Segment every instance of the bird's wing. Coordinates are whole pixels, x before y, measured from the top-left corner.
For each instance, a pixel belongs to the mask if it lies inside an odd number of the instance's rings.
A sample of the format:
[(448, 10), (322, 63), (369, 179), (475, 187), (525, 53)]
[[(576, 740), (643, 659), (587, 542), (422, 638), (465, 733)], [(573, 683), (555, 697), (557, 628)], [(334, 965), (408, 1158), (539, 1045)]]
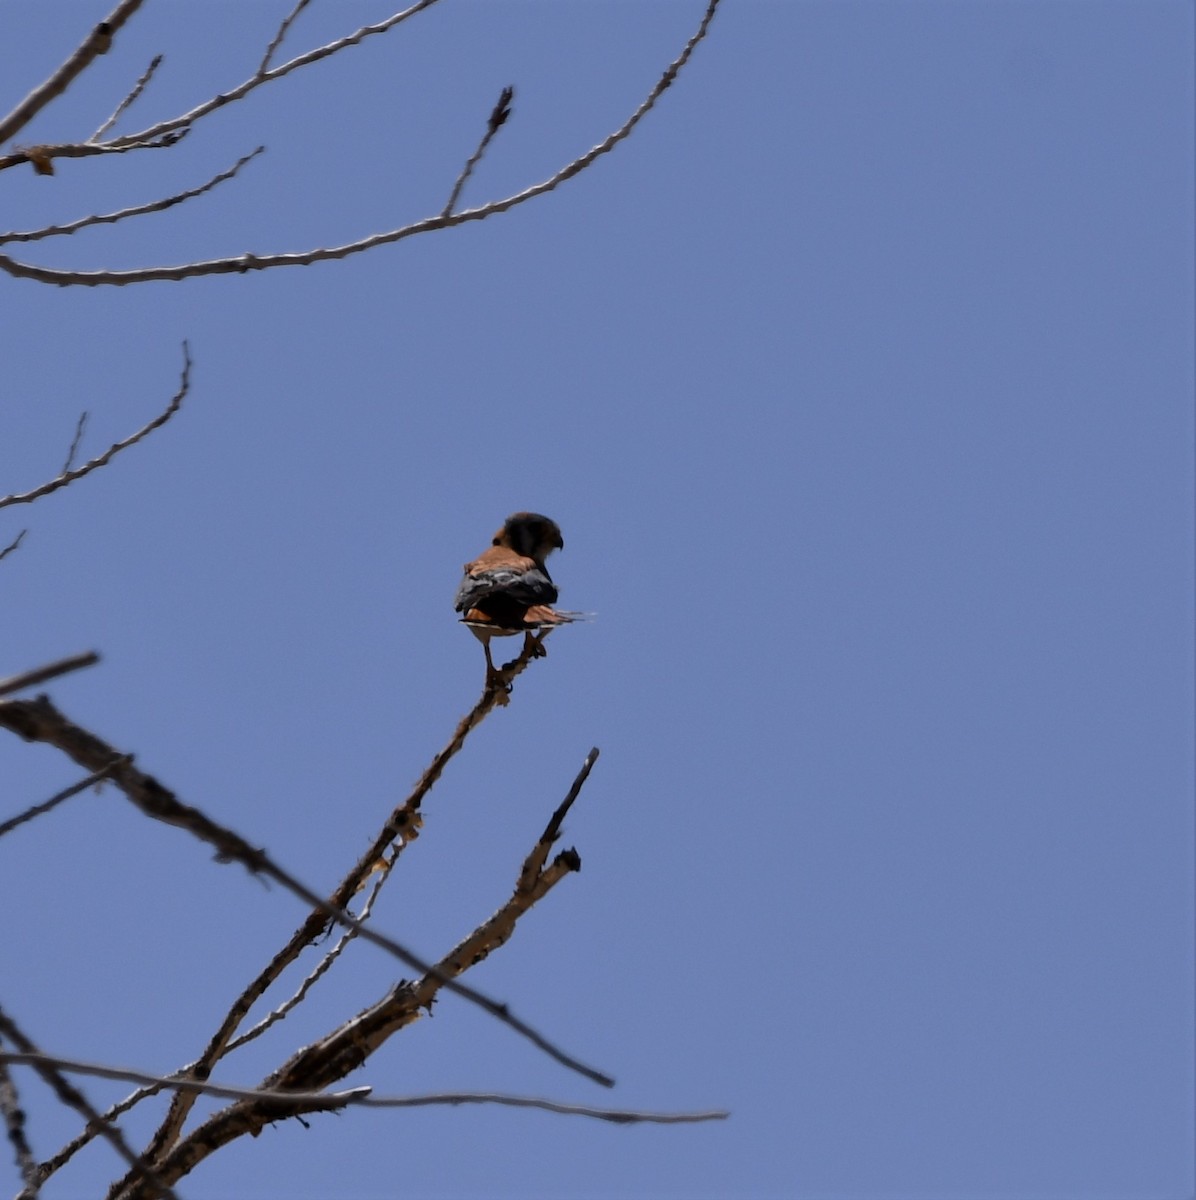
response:
[(466, 611), (488, 597), (497, 595), (519, 604), (532, 605), (553, 603), (557, 598), (558, 592), (546, 570), (532, 559), (524, 557), (505, 547), (497, 546), (489, 549), (478, 558), (465, 566), (465, 574), (455, 598), (455, 611)]

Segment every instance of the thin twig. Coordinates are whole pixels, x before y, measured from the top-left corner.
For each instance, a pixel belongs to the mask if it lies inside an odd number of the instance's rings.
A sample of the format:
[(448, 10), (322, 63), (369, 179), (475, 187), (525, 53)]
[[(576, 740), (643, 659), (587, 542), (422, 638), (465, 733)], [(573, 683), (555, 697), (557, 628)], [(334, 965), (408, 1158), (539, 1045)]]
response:
[[(89, 1125), (64, 1145), (53, 1155), (41, 1164), (41, 1176), (44, 1181), (60, 1169), (81, 1149), (92, 1141), (99, 1133), (98, 1127)], [(101, 1122), (109, 1124), (134, 1107), (143, 1100), (160, 1093), (165, 1084), (154, 1083), (138, 1089), (122, 1100), (108, 1108), (101, 1116)], [(195, 1064), (190, 1064), (166, 1078), (186, 1079)], [(22, 1193), (16, 1200), (28, 1200)]]
[(211, 97), (186, 113), (156, 124), (136, 133), (113, 139), (105, 145), (113, 148), (157, 138), (174, 131), (191, 127), (205, 116), (242, 98), (258, 87), (283, 77), (296, 70), (365, 41), (369, 37), (386, 33), (410, 17), (432, 6), (438, 0), (417, 0), (411, 6), (375, 24), (362, 26), (353, 33), (307, 52), (265, 72), (259, 72), (227, 91)]
[(284, 40), (292, 24), (307, 5), (310, 0), (298, 0), (297, 4), (281, 23), (274, 38), (268, 46), (259, 65), (256, 77), (264, 76), (268, 70), (270, 62)]
[(99, 140), (101, 136), (114, 126), (122, 114), (129, 109), (141, 95), (162, 62), (164, 57), (158, 53), (151, 61), (146, 70), (136, 82), (133, 87), (112, 113), (97, 129), (87, 141), (94, 142)]
[[(296, 70), (358, 44), (372, 36), (385, 33), (413, 15), (435, 4), (438, 0), (418, 0), (409, 7), (376, 24), (361, 27), (353, 33), (305, 53), (271, 70), (258, 70), (253, 76), (226, 92), (215, 95), (189, 111), (135, 133), (118, 137), (104, 143), (90, 140), (86, 143), (39, 146), (31, 152), (20, 152), (0, 157), (0, 171), (28, 161), (40, 167), (56, 157), (86, 157), (100, 153), (122, 152), (131, 149), (174, 145), (203, 117), (242, 98), (258, 87), (283, 77)], [(285, 29), (298, 10), (283, 25), (266, 53), (265, 61), (270, 58), (285, 34)]]
[(296, 1111), (305, 1112), (336, 1109), (364, 1100), (373, 1090), (368, 1086), (351, 1089), (340, 1093), (295, 1091), (288, 1093), (227, 1085), (174, 1076), (162, 1076), (143, 1071), (88, 1062), (71, 1058), (31, 1052), (7, 1052), (0, 1049), (0, 1064), (43, 1065), (78, 1074), (155, 1086), (161, 1089), (184, 1091), (221, 1098), (239, 1100), (255, 1100), (294, 1106)]
[(63, 466), (59, 475), (66, 475), (71, 471), (81, 441), (88, 417), (88, 412), (84, 410), (78, 419), (76, 429)]
[[(260, 1036), (301, 1003), (318, 980), (323, 977), (357, 934), (356, 929), (343, 930), (334, 947), (325, 954), (317, 965), (304, 979), (297, 990), (246, 1032), (234, 1038), (228, 1043), (225, 1053), (230, 1053)], [(377, 873), (369, 895), (357, 916), (359, 923), (369, 919), (373, 905), (393, 866), (393, 858)]]
[[(0, 157), (0, 171), (30, 161), (45, 173), (52, 173), (51, 159), (59, 157), (88, 157), (95, 154), (119, 152), (139, 148), (174, 146), (202, 117), (241, 99), (258, 87), (283, 77), (296, 70), (358, 44), (372, 36), (385, 33), (410, 17), (434, 4), (438, 0), (422, 0), (378, 23), (362, 27), (351, 34), (301, 55), (271, 70), (264, 69), (283, 39), (290, 24), (307, 1), (301, 0), (296, 9), (285, 19), (266, 52), (262, 64), (254, 75), (229, 91), (218, 94), (185, 113), (132, 134), (122, 136), (105, 143), (96, 140), (99, 132), (85, 143), (40, 146)], [(25, 117), (8, 129), (27, 105), (51, 84), (49, 80), (12, 113), (0, 127), (0, 145), (17, 132), (30, 118)], [(101, 47), (95, 53), (103, 53), (108, 45), (100, 35), (102, 31), (115, 32), (114, 15), (98, 27), (87, 43), (57, 72), (56, 76), (68, 70), (94, 38)], [(91, 57), (74, 68), (58, 92), (91, 62)], [(144, 0), (126, 0), (120, 7), (135, 10)], [(39, 109), (57, 92), (38, 102)]]
[(369, 1085), (338, 1092), (282, 1091), (253, 1088), (159, 1075), (129, 1068), (119, 1068), (46, 1054), (16, 1053), (0, 1051), (0, 1069), (6, 1064), (48, 1064), (64, 1071), (225, 1098), (293, 1107), (296, 1112), (331, 1111), (346, 1107), (363, 1107), (388, 1109), (470, 1104), (486, 1104), (537, 1109), (567, 1115), (579, 1115), (620, 1124), (643, 1123), (673, 1124), (701, 1122), (726, 1119), (730, 1114), (725, 1110), (690, 1112), (658, 1112), (614, 1109), (575, 1104), (507, 1093), (475, 1092), (450, 1092), (397, 1096), (376, 1096)]
[(107, 767), (95, 772), (76, 783), (64, 789), (46, 801), (32, 806), (16, 816), (0, 823), (0, 838), (21, 825), (51, 810), (66, 800), (106, 780), (114, 768), (130, 760), (129, 755), (115, 760)]
[(0, 1116), (3, 1120), (26, 1191), (32, 1198), (37, 1196), (40, 1185), (37, 1163), (25, 1133), (26, 1115), (21, 1107), (18, 1093), (4, 1061), (3, 1051), (0, 1051)]
[(14, 540), (1, 550), (0, 548), (0, 561), (18, 549), (28, 531), (27, 529), (22, 529), (17, 535)]
[(183, 347), (184, 362), (179, 388), (164, 411), (129, 437), (113, 445), (105, 452), (76, 469), (64, 472), (53, 479), (26, 493), (12, 494), (0, 500), (0, 509), (11, 505), (32, 502), (74, 482), (95, 470), (104, 466), (119, 453), (143, 439), (156, 429), (163, 425), (177, 412), (189, 390), (192, 363), (189, 353), (188, 343), (184, 340)]
[(0, 121), (0, 144), (6, 143), (49, 103), (64, 92), (70, 85), (98, 56), (107, 52), (116, 33), (140, 7), (144, 0), (122, 0), (108, 17), (93, 29), (70, 57), (46, 80), (26, 96), (15, 109)]
[(94, 665), (100, 661), (99, 655), (93, 650), (62, 659), (0, 681), (0, 697), (6, 696), (71, 672)]
[(32, 163), (39, 174), (54, 175), (53, 160), (60, 158), (71, 159), (90, 158), (103, 155), (121, 154), (142, 149), (170, 148), (178, 144), (190, 130), (181, 129), (154, 139), (124, 143), (118, 146), (105, 143), (51, 143), (32, 146), (17, 146), (11, 153), (0, 156), (0, 172), (25, 163)]
[(124, 271), (82, 271), (54, 269), (28, 264), (0, 254), (0, 269), (16, 277), (63, 285), (96, 286), (117, 286), (154, 281), (176, 281), (208, 275), (238, 273), (284, 267), (308, 266), (317, 262), (338, 260), (425, 233), (454, 227), (500, 214), (551, 191), (590, 166), (598, 158), (626, 139), (669, 87), (705, 35), (721, 0), (709, 0), (703, 19), (676, 60), (670, 64), (650, 93), (624, 124), (598, 144), (547, 179), (514, 194), (479, 207), (435, 216), (338, 246), (316, 248), (304, 252), (263, 255), (246, 254), (163, 267), (136, 268)]
[(563, 820), (577, 798), (600, 754), (599, 747), (593, 747), (585, 759), (581, 768), (564, 800), (553, 814), (541, 837), (525, 861), (519, 877), (518, 889), (528, 891), (533, 887), (543, 871), (549, 850), (559, 837)]
[(260, 146), (239, 159), (230, 168), (214, 176), (202, 185), (141, 205), (101, 214), (90, 215), (63, 225), (49, 226), (30, 231), (14, 231), (0, 234), (0, 244), (11, 242), (31, 242), (54, 236), (69, 235), (81, 229), (102, 224), (112, 224), (125, 219), (162, 211), (207, 192), (224, 182), (231, 179), (250, 161), (265, 150), (265, 146)]
[(486, 130), (474, 153), (467, 161), (453, 188), (447, 203), (441, 215), (447, 217), (451, 214), (466, 183), (476, 166), (482, 158), (490, 142), (511, 114), (511, 103), (514, 93), (514, 87), (508, 86), (503, 89), (497, 102), (489, 117)]
[(539, 1109), (566, 1115), (577, 1115), (619, 1124), (649, 1123), (662, 1124), (696, 1123), (727, 1119), (731, 1114), (726, 1110), (712, 1110), (696, 1112), (658, 1112), (612, 1109), (570, 1104), (538, 1098), (499, 1093), (481, 1093), (459, 1092), (403, 1097), (368, 1096), (354, 1102), (356, 1106), (382, 1108), (401, 1108), (434, 1105), (486, 1104)]
[[(97, 1123), (98, 1131), (130, 1166), (135, 1176), (149, 1184), (153, 1192), (169, 1199), (178, 1200), (174, 1192), (142, 1157), (134, 1153), (118, 1127), (104, 1123), (100, 1114), (81, 1093), (66, 1079), (58, 1068), (46, 1061), (30, 1063), (36, 1072), (55, 1093), (61, 1102), (76, 1111), (89, 1123)], [(19, 1028), (10, 1016), (0, 1008), (0, 1036), (8, 1040), (22, 1053), (41, 1056), (39, 1049)]]
[[(381, 948), (412, 969), (437, 979), (439, 971), (393, 939), (368, 928), (337, 904), (325, 900), (234, 831), (214, 821), (201, 811), (178, 800), (167, 788), (129, 762), (113, 766), (109, 777), (146, 816), (183, 829), (216, 849), (218, 861), (237, 861), (254, 873), (274, 880), (324, 916), (346, 928), (354, 928), (360, 937)], [(0, 702), (0, 725), (28, 740), (54, 745), (80, 765), (93, 771), (109, 765), (119, 752), (63, 716), (44, 696), (28, 701), (12, 700)], [(614, 1081), (559, 1048), (531, 1025), (511, 1013), (508, 1007), (445, 974), (438, 982), (497, 1018), (561, 1064), (607, 1087)]]

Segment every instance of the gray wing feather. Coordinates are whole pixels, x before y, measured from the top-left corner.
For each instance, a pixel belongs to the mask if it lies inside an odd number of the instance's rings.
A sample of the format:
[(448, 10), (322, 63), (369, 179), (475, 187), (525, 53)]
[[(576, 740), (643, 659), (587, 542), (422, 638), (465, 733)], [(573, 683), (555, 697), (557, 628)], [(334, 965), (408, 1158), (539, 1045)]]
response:
[(455, 611), (466, 611), (487, 597), (499, 593), (518, 603), (527, 605), (552, 604), (558, 598), (558, 592), (547, 573), (537, 568), (522, 570), (506, 567), (501, 567), (481, 571), (473, 575), (466, 574), (457, 592), (455, 600)]

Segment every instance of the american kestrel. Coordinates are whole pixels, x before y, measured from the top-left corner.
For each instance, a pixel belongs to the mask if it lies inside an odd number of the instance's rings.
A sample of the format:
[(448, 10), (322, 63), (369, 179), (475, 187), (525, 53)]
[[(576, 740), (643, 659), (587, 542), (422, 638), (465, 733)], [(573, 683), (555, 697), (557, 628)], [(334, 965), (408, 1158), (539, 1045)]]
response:
[(525, 646), (534, 657), (546, 653), (533, 634), (581, 619), (585, 614), (553, 610), (558, 593), (543, 560), (555, 549), (563, 549), (563, 539), (558, 525), (545, 515), (519, 511), (509, 517), (493, 537), (491, 546), (463, 569), (465, 573), (455, 599), (455, 609), (484, 646), (488, 686), (493, 685), (497, 675), (489, 645), (491, 637), (525, 633)]

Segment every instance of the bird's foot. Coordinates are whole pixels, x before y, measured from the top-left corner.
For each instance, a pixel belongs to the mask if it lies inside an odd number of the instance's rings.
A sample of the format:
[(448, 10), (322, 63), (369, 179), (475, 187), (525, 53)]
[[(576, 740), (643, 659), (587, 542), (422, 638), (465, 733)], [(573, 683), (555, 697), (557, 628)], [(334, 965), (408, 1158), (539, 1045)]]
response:
[(543, 635), (534, 635), (528, 632), (525, 636), (525, 641), (524, 652), (529, 659), (547, 657), (547, 650), (543, 643)]

